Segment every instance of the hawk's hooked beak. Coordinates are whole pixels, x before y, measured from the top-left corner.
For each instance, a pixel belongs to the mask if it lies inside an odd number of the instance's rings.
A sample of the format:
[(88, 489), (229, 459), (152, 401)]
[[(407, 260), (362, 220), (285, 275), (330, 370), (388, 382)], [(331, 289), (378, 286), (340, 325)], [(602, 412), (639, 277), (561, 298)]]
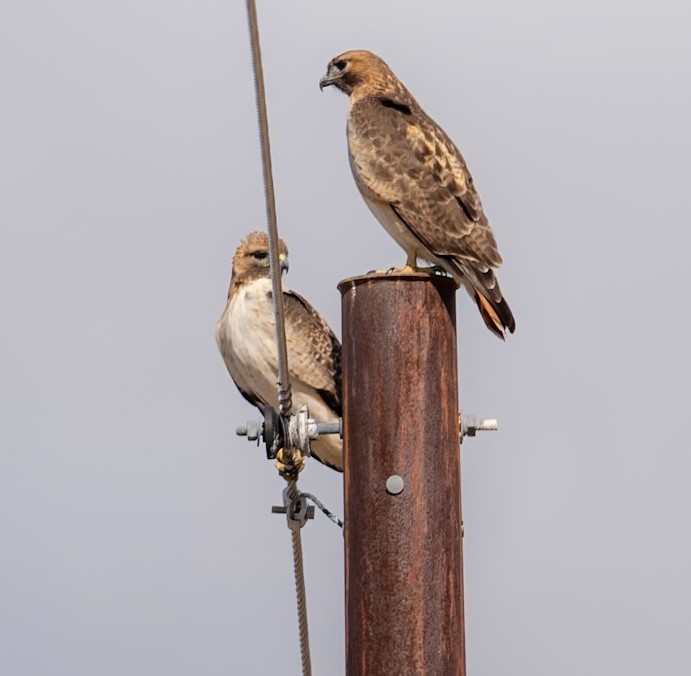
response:
[(289, 261), (287, 255), (283, 253), (280, 253), (278, 258), (279, 258), (281, 273), (285, 272), (287, 273), (289, 269)]
[(335, 77), (329, 77), (327, 74), (320, 79), (319, 84), (320, 91), (323, 91), (323, 89), (334, 84), (335, 80), (339, 78)]
[(337, 80), (341, 77), (343, 73), (337, 69), (332, 66), (330, 66), (327, 71), (327, 74), (320, 79), (319, 84), (320, 89), (322, 92), (324, 88), (335, 84)]

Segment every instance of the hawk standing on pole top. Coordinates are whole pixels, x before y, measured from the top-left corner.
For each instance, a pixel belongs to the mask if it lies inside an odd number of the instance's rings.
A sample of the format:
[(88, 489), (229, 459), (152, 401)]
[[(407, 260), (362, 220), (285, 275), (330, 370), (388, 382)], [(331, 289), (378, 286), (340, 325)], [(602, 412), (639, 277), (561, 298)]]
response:
[(350, 96), (347, 130), (350, 164), (357, 186), (370, 210), (407, 254), (407, 266), (415, 268), (417, 259), (422, 258), (445, 270), (464, 286), (475, 301), (486, 325), (494, 334), (503, 339), (506, 331), (515, 332), (515, 321), (507, 302), (503, 297), (494, 272), (502, 263), (495, 240), (464, 159), (446, 133), (430, 118), (382, 59), (368, 51), (348, 51), (333, 59), (320, 83), (320, 89), (333, 85)]
[[(234, 255), (231, 280), (226, 307), (216, 326), (216, 342), (229, 372), (241, 394), (260, 410), (268, 404), (278, 410), (278, 361), (270, 273), (268, 236), (262, 232), (252, 232), (243, 240)], [(303, 297), (284, 288), (283, 293), (288, 362), (294, 412), (300, 404), (307, 403), (310, 417), (320, 422), (338, 422), (342, 414), (341, 391), (341, 345), (328, 324)], [(311, 442), (311, 455), (338, 472), (343, 470), (342, 440), (337, 434), (323, 435)], [(288, 269), (288, 251), (284, 242), (279, 240), (279, 260), (284, 271)]]

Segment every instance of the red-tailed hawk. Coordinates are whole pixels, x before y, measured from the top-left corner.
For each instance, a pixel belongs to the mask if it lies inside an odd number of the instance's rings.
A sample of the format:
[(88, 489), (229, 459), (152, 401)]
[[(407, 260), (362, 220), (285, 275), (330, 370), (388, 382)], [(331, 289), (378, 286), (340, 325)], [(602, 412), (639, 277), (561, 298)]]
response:
[[(231, 280), (226, 307), (216, 326), (217, 345), (230, 374), (241, 394), (252, 404), (260, 408), (268, 404), (278, 409), (277, 385), (278, 365), (270, 274), (268, 236), (262, 232), (253, 232), (243, 240), (234, 255)], [(308, 404), (309, 416), (321, 422), (337, 422), (342, 415), (341, 394), (341, 345), (327, 323), (303, 297), (289, 290), (283, 290), (288, 362), (294, 410), (302, 403)], [(342, 442), (338, 435), (324, 435), (311, 443), (312, 456), (339, 472), (343, 470)], [(288, 251), (284, 241), (279, 242), (282, 269), (287, 270)]]
[(460, 152), (444, 131), (428, 116), (383, 60), (368, 51), (348, 51), (332, 59), (319, 87), (335, 86), (350, 97), (347, 133), (351, 168), (358, 188), (371, 211), (397, 243), (407, 252), (407, 266), (415, 268), (418, 257), (444, 269), (464, 286), (475, 301), (486, 325), (493, 333), (503, 339), (506, 331), (515, 332), (515, 320), (495, 277), (494, 270), (500, 267), (502, 260), (471, 176)]

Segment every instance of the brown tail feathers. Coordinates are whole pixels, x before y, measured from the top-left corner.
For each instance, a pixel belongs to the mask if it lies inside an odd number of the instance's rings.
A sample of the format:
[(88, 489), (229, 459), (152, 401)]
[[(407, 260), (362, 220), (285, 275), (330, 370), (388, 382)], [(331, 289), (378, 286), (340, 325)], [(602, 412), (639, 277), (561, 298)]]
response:
[(463, 284), (468, 292), (475, 301), (487, 328), (498, 337), (504, 341), (506, 330), (513, 334), (515, 330), (515, 320), (507, 302), (504, 298), (493, 270), (490, 266), (475, 260), (448, 257), (447, 260), (450, 264), (459, 282)]
[(512, 334), (515, 330), (515, 320), (506, 300), (501, 295), (499, 301), (490, 301), (482, 294), (474, 290), (474, 298), (484, 322), (488, 329), (498, 337), (503, 340), (505, 339), (505, 331), (507, 330)]

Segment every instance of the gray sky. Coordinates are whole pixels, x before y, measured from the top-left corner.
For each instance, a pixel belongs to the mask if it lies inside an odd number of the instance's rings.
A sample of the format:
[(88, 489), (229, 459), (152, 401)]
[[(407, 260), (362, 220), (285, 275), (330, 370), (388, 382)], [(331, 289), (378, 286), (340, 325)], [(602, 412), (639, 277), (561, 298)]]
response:
[[(259, 1), (281, 231), (291, 250), (290, 286), (303, 293), (340, 330), (339, 279), (404, 262), (404, 255), (371, 217), (352, 184), (345, 149), (346, 97), (317, 88), (328, 60), (345, 49), (368, 48), (381, 55), (464, 151), (505, 259), (499, 279), (517, 318), (517, 332), (503, 345), (489, 334), (466, 297), (458, 297), (461, 397), (465, 411), (499, 418), (501, 430), (463, 446), (468, 669), (473, 675), (689, 674), (691, 605), (689, 525), (691, 457), (684, 423), (689, 409), (688, 212), (691, 99), (689, 85), (691, 10), (685, 0), (655, 2), (502, 0), (332, 3)], [(299, 667), (289, 535), (282, 518), (268, 514), (283, 486), (261, 451), (234, 437), (235, 426), (255, 414), (234, 389), (213, 342), (214, 325), (224, 306), (232, 253), (242, 234), (265, 225), (244, 3), (146, 0), (39, 2), (5, 2), (0, 9), (0, 224), (0, 305), (4, 314), (0, 368), (0, 671), (6, 676), (295, 675)], [(344, 673), (342, 535), (322, 517), (304, 531), (314, 673), (331, 676)], [(312, 462), (301, 483), (341, 514), (341, 477)]]

